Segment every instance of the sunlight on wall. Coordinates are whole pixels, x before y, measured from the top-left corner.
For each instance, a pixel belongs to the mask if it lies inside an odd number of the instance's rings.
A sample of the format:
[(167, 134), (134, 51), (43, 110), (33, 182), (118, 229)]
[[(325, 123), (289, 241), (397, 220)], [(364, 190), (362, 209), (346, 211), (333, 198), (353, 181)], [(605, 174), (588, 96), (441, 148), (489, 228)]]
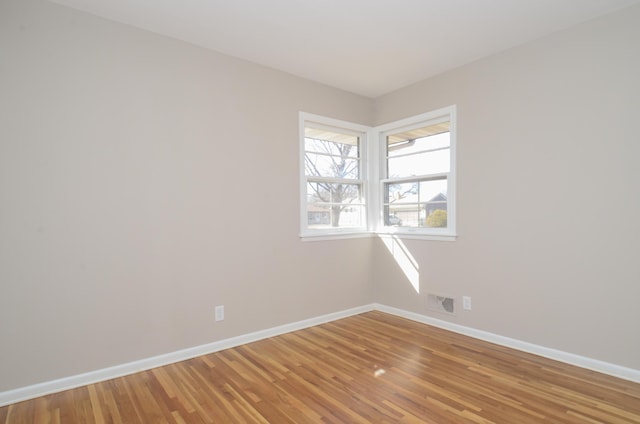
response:
[(402, 270), (408, 280), (412, 285), (417, 294), (420, 292), (419, 281), (419, 265), (401, 240), (395, 236), (379, 236), (395, 260)]

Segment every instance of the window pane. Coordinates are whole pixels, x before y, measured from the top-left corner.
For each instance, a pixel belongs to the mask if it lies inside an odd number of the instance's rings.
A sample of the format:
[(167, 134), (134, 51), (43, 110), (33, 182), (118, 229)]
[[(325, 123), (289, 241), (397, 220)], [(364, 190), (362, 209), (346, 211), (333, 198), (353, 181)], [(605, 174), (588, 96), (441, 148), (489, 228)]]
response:
[(399, 225), (407, 227), (447, 228), (447, 180), (442, 178), (437, 180), (426, 180), (399, 184), (391, 183), (385, 184), (385, 225)]
[(450, 150), (446, 149), (422, 153), (406, 156), (402, 156), (388, 159), (388, 178), (415, 176), (449, 172), (450, 168)]
[(392, 157), (400, 155), (412, 154), (435, 149), (450, 147), (450, 132), (440, 134), (416, 139), (405, 140), (392, 136), (387, 136), (388, 156)]
[(385, 203), (417, 203), (416, 197), (419, 187), (419, 182), (410, 182), (408, 183), (403, 183), (387, 184), (385, 192)]
[(388, 209), (390, 214), (384, 220), (389, 223), (385, 225), (409, 227), (419, 227), (420, 219), (420, 212), (417, 204), (410, 205), (390, 205)]
[(308, 223), (308, 228), (343, 228), (362, 227), (364, 222), (364, 205), (360, 204), (354, 205), (345, 205), (309, 204), (307, 209)]
[(305, 152), (305, 174), (308, 176), (315, 176), (345, 179), (359, 179), (359, 160), (350, 158), (337, 156), (328, 156), (320, 154)]
[(445, 177), (441, 179), (433, 180), (421, 181), (419, 185), (420, 202), (425, 202), (436, 201), (436, 199), (442, 199), (444, 195), (444, 200), (446, 200), (447, 188), (447, 181)]
[[(389, 226), (406, 226), (401, 217), (397, 215), (395, 208), (390, 208), (389, 206), (385, 206), (384, 211), (384, 225)], [(405, 219), (407, 218), (405, 215)]]
[(349, 143), (340, 143), (311, 138), (305, 138), (305, 151), (320, 153), (337, 156), (342, 156), (356, 158), (359, 156), (358, 141), (358, 137), (353, 137), (355, 141), (355, 144)]
[(429, 205), (425, 205), (426, 211), (422, 213), (426, 216), (426, 217), (424, 226), (430, 228), (448, 228), (447, 219), (447, 215), (446, 204), (444, 208), (440, 208), (430, 209)]
[(317, 182), (308, 182), (307, 187), (307, 205), (308, 225), (310, 228), (353, 227), (360, 227), (364, 225), (364, 216), (365, 210), (362, 195), (362, 187), (358, 184), (348, 184)]
[(362, 203), (362, 196), (360, 184), (347, 184), (316, 182), (307, 182), (307, 202), (312, 203), (328, 203), (341, 204)]
[(329, 185), (325, 183), (307, 182), (307, 202), (310, 203), (324, 202), (328, 203), (331, 202), (331, 197)]
[(450, 122), (443, 122), (393, 134), (387, 135), (387, 178), (395, 178), (445, 173), (450, 171)]

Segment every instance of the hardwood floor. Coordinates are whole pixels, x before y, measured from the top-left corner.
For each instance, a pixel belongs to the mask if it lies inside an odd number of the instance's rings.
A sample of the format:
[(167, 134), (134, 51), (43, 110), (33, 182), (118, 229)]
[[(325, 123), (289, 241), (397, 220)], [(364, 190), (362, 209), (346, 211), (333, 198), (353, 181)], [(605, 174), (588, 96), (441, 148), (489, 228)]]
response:
[(367, 313), (144, 372), (0, 408), (0, 423), (362, 423), (640, 423), (640, 385), (487, 343), (379, 312)]

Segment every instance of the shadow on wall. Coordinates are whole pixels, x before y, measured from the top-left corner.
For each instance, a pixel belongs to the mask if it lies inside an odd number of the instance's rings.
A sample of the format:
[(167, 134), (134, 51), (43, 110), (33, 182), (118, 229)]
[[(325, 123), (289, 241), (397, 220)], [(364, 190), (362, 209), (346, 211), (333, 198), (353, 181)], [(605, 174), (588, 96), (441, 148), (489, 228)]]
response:
[(379, 236), (389, 252), (401, 269), (417, 294), (420, 292), (419, 277), (419, 265), (406, 246), (397, 236), (393, 236), (383, 235), (384, 236)]

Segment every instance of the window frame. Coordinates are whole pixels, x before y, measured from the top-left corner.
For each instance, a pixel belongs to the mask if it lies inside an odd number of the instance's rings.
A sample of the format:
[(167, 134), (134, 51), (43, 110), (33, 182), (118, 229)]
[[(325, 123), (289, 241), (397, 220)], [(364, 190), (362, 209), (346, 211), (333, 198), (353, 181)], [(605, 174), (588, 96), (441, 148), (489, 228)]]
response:
[[(299, 157), (300, 179), (300, 235), (301, 239), (316, 240), (342, 238), (367, 237), (371, 235), (369, 199), (370, 195), (369, 160), (368, 143), (370, 127), (349, 122), (304, 112), (299, 112)], [(363, 206), (363, 225), (358, 227), (350, 227), (310, 228), (308, 224), (307, 184), (312, 177), (307, 176), (305, 170), (305, 130), (308, 126), (353, 135), (359, 137), (358, 155), (359, 165), (359, 179), (342, 179), (350, 184), (357, 184), (361, 186), (361, 194)]]
[[(452, 241), (456, 239), (456, 150), (456, 107), (453, 105), (379, 126), (374, 128), (378, 147), (378, 156), (377, 169), (379, 173), (378, 184), (378, 215), (376, 233), (400, 235), (406, 238), (413, 238), (435, 240)], [(449, 143), (450, 163), (449, 172), (437, 172), (415, 176), (409, 176), (392, 178), (388, 178), (387, 153), (387, 145), (386, 136), (393, 134), (449, 121)], [(385, 185), (391, 183), (416, 182), (428, 181), (446, 176), (447, 186), (447, 228), (389, 226), (385, 224), (384, 202), (385, 196)]]
[[(388, 234), (399, 236), (403, 238), (442, 241), (455, 241), (457, 237), (456, 181), (457, 133), (457, 106), (453, 105), (375, 127), (366, 126), (310, 113), (299, 112), (299, 201), (300, 238), (304, 241), (325, 240), (365, 237)], [(449, 122), (449, 134), (450, 167), (448, 173), (437, 173), (437, 175), (446, 174), (447, 184), (447, 228), (440, 228), (390, 226), (384, 224), (384, 197), (385, 183), (392, 181), (387, 176), (386, 135), (430, 125), (445, 121)], [(308, 123), (330, 130), (359, 136), (360, 170), (358, 184), (362, 184), (362, 194), (364, 206), (363, 218), (365, 222), (361, 227), (327, 228), (308, 228), (307, 176), (305, 170), (305, 129)], [(394, 178), (393, 182), (415, 181), (420, 178), (412, 177)]]

